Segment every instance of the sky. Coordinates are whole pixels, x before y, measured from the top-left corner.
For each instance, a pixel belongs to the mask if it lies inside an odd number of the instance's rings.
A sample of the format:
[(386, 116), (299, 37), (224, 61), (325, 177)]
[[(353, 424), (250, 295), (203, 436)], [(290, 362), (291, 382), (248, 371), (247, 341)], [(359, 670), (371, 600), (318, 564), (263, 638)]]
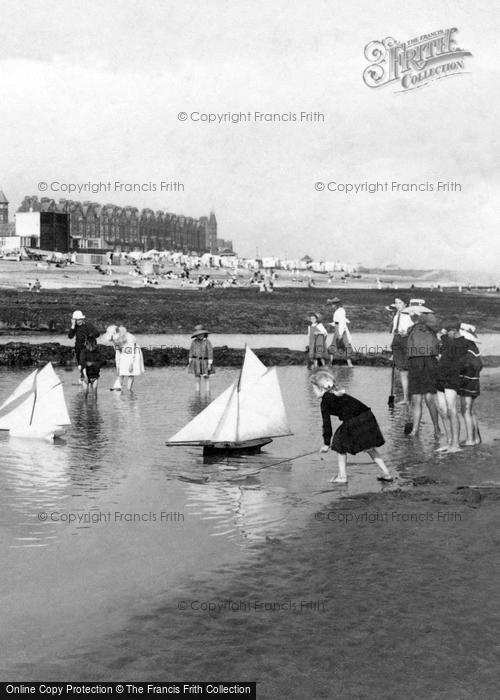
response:
[[(221, 238), (232, 239), (236, 251), (243, 255), (304, 256), (376, 266), (395, 264), (403, 267), (495, 272), (500, 246), (496, 228), (496, 197), (499, 185), (497, 116), (499, 107), (497, 41), (500, 12), (498, 4), (483, 0), (366, 3), (331, 0), (225, 0), (172, 2), (168, 0), (47, 0), (43, 2), (3, 0), (0, 51), (0, 185), (11, 203), (11, 216), (26, 194), (161, 209), (198, 218), (215, 210)], [(455, 26), (458, 46), (471, 52), (463, 74), (436, 80), (421, 88), (403, 91), (394, 84), (372, 89), (361, 78), (368, 63), (363, 53), (368, 42), (393, 37), (400, 41)], [(435, 191), (352, 193), (315, 189), (315, 183), (394, 183), (432, 183)], [(211, 123), (196, 120), (200, 114), (251, 113), (252, 121)], [(60, 188), (88, 183), (111, 183), (110, 191), (69, 193)], [(297, 115), (297, 121), (255, 122), (254, 112)], [(436, 182), (459, 182), (462, 191), (436, 192)], [(324, 113), (324, 122), (300, 122), (300, 112)], [(183, 191), (161, 190), (161, 183), (182, 183)], [(140, 192), (124, 192), (123, 183), (143, 185)], [(186, 122), (178, 119), (180, 111), (188, 115)]]

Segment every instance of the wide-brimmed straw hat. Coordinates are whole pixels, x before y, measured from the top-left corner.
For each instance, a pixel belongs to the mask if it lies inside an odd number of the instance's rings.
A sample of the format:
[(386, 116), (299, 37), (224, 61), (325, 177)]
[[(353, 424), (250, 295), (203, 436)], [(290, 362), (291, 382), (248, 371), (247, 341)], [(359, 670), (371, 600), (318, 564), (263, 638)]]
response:
[(409, 306), (402, 310), (402, 313), (404, 313), (412, 315), (418, 315), (428, 313), (434, 313), (432, 310), (426, 307), (422, 306)]
[(340, 303), (341, 300), (337, 297), (335, 297), (330, 299), (329, 300), (328, 298), (326, 303), (329, 304), (333, 304)]
[(199, 324), (195, 326), (193, 333), (191, 337), (194, 338), (200, 335), (208, 334), (210, 332), (202, 327), (204, 326), (200, 324)]
[(427, 313), (434, 313), (432, 310), (425, 306), (425, 300), (418, 298), (411, 298), (408, 307), (407, 307), (401, 311), (406, 314), (415, 315)]
[(461, 323), (459, 329), (462, 336), (467, 339), (473, 342), (481, 342), (476, 334), (476, 327), (471, 324)]
[(77, 310), (73, 312), (72, 317), (73, 320), (81, 320), (85, 319), (85, 315), (79, 310)]

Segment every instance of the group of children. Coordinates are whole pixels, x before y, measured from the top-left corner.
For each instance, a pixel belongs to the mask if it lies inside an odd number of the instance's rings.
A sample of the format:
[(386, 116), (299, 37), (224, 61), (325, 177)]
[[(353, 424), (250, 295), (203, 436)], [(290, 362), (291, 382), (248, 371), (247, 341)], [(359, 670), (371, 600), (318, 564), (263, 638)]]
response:
[(412, 436), (418, 435), (422, 414), (422, 407), (425, 400), (433, 425), (436, 438), (441, 436), (440, 417), (447, 443), (438, 449), (442, 452), (456, 452), (461, 450), (459, 439), (460, 428), (457, 404), (458, 396), (466, 433), (464, 445), (471, 446), (479, 444), (481, 439), (477, 417), (474, 412), (474, 402), (480, 392), (480, 374), (482, 362), (477, 344), (480, 342), (473, 325), (454, 320), (439, 325), (432, 310), (426, 307), (424, 299), (411, 299), (408, 306), (399, 298), (388, 309), (394, 310), (392, 347), (394, 367), (399, 370), (403, 392), (402, 405), (411, 403), (413, 423)]
[[(413, 413), (412, 436), (417, 435), (421, 420), (423, 399), (427, 405), (434, 427), (435, 437), (441, 437), (440, 418), (444, 429), (446, 444), (438, 448), (440, 453), (462, 451), (462, 446), (475, 446), (481, 442), (478, 419), (474, 411), (474, 403), (480, 392), (480, 374), (482, 363), (478, 346), (479, 340), (473, 325), (455, 320), (443, 323), (440, 330), (433, 312), (425, 306), (425, 300), (412, 298), (408, 306), (402, 299), (396, 299), (389, 309), (394, 312), (392, 332), (394, 336), (392, 347), (394, 368), (399, 369), (403, 391), (402, 405), (411, 403)], [(377, 449), (385, 443), (379, 427), (369, 407), (339, 388), (332, 372), (324, 366), (321, 354), (326, 344), (327, 333), (318, 314), (311, 314), (309, 332), (309, 356), (315, 366), (311, 379), (314, 391), (321, 400), (324, 444), (319, 452), (336, 451), (338, 455), (338, 475), (330, 480), (336, 483), (347, 483), (346, 469), (347, 455), (366, 451), (382, 472), (379, 481), (394, 481)], [(460, 429), (458, 399), (466, 433), (464, 443), (459, 443)], [(332, 438), (331, 415), (340, 418), (341, 424)]]
[[(412, 299), (408, 307), (400, 298), (389, 309), (396, 311), (393, 321), (393, 361), (400, 374), (403, 391), (403, 404), (407, 403), (410, 396), (413, 410), (413, 435), (417, 434), (421, 419), (423, 398), (427, 405), (433, 422), (436, 437), (441, 435), (439, 421), (441, 417), (446, 437), (446, 444), (438, 449), (442, 452), (460, 452), (457, 398), (459, 396), (466, 432), (465, 446), (479, 445), (481, 439), (478, 421), (473, 409), (475, 400), (480, 392), (479, 376), (482, 365), (474, 326), (456, 321), (445, 323), (439, 332), (432, 311), (424, 306), (424, 300)], [(377, 449), (384, 444), (384, 439), (374, 415), (369, 407), (340, 388), (331, 371), (318, 361), (325, 357), (327, 332), (316, 313), (310, 315), (309, 340), (309, 354), (316, 367), (311, 379), (314, 392), (321, 400), (323, 439), (322, 453), (332, 449), (338, 453), (338, 475), (330, 480), (336, 483), (347, 483), (347, 455), (366, 451), (382, 472), (378, 479), (389, 482), (394, 480)], [(142, 354), (134, 337), (124, 327), (112, 326), (106, 330), (106, 338), (115, 345), (118, 378), (114, 388), (120, 390), (122, 377), (128, 377), (128, 389), (132, 388), (134, 377), (144, 371)], [(208, 332), (201, 324), (194, 328), (189, 354), (188, 371), (194, 375), (196, 390), (200, 390), (203, 378), (206, 394), (210, 391), (209, 377), (213, 374), (213, 348), (208, 338)], [(104, 363), (97, 347), (97, 332), (79, 333), (84, 342), (77, 354), (86, 393), (91, 389), (96, 394), (100, 368)], [(73, 329), (84, 324), (84, 316), (80, 311), (73, 314)], [(342, 423), (332, 436), (331, 415), (337, 416)]]
[[(73, 313), (71, 328), (67, 336), (75, 339), (75, 353), (80, 373), (80, 381), (86, 395), (90, 392), (97, 397), (98, 382), (100, 375), (100, 369), (107, 363), (97, 345), (97, 338), (100, 334), (91, 324), (87, 322), (83, 313), (78, 310)], [(132, 389), (135, 377), (144, 373), (144, 363), (141, 349), (135, 337), (123, 326), (112, 325), (107, 328), (104, 336), (107, 341), (112, 343), (115, 349), (115, 363), (117, 371), (117, 378), (111, 390), (116, 391), (122, 391), (124, 381), (126, 378), (128, 391)], [(208, 331), (201, 325), (197, 325), (192, 335), (192, 341), (189, 352), (188, 371), (194, 375), (196, 388), (199, 392), (202, 378), (206, 393), (210, 393), (210, 377), (215, 371), (213, 367), (213, 348), (211, 343), (208, 339)]]
[(348, 366), (352, 367), (351, 355), (352, 351), (352, 338), (348, 327), (349, 321), (342, 303), (338, 296), (327, 300), (327, 304), (331, 304), (333, 309), (333, 318), (331, 323), (327, 324), (333, 327), (333, 336), (331, 344), (327, 346), (327, 331), (321, 320), (321, 316), (316, 312), (311, 313), (309, 318), (310, 324), (308, 328), (308, 344), (307, 349), (310, 367), (315, 368), (327, 365), (338, 355), (345, 358)]
[[(80, 383), (83, 387), (86, 396), (90, 393), (97, 397), (98, 384), (101, 368), (107, 363), (97, 345), (97, 339), (101, 333), (92, 324), (88, 323), (83, 313), (78, 310), (73, 313), (71, 325), (68, 338), (75, 338), (75, 353), (80, 374)], [(141, 349), (134, 336), (123, 326), (112, 325), (106, 329), (105, 339), (113, 344), (115, 351), (115, 364), (117, 372), (117, 377), (111, 391), (122, 391), (123, 381), (126, 378), (128, 391), (132, 389), (135, 377), (144, 372), (144, 363)]]

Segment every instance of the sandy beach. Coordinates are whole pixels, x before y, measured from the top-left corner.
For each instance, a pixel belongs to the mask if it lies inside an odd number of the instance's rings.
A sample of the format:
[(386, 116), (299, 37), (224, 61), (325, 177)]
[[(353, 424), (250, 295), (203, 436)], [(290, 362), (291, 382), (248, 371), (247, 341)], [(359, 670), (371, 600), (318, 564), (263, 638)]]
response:
[[(417, 293), (416, 289), (411, 290), (409, 278), (399, 289), (377, 289), (372, 280), (363, 285), (363, 279), (329, 285), (324, 275), (316, 275), (317, 286), (310, 288), (304, 283), (293, 282), (291, 273), (282, 273), (273, 293), (260, 293), (257, 287), (249, 285), (249, 275), (239, 278), (239, 285), (233, 288), (198, 289), (196, 285), (180, 286), (180, 280), (162, 281), (159, 287), (144, 288), (141, 281), (130, 276), (125, 266), (111, 277), (101, 275), (93, 269), (71, 268), (42, 270), (47, 277), (40, 276), (33, 262), (0, 262), (1, 298), (0, 333), (49, 331), (61, 333), (68, 330), (72, 312), (79, 308), (103, 331), (109, 324), (122, 323), (134, 333), (175, 333), (188, 332), (202, 320), (212, 332), (229, 333), (306, 333), (310, 311), (320, 312), (327, 323), (331, 318), (332, 310), (326, 300), (336, 295), (341, 297), (351, 323), (351, 332), (389, 331), (390, 315), (385, 309), (398, 293), (408, 299)], [(500, 332), (499, 313), (500, 295), (495, 292), (450, 288), (440, 291), (427, 281), (417, 290), (441, 320), (457, 317), (476, 326), (479, 333)], [(42, 285), (40, 293), (28, 292), (27, 282), (39, 276)], [(112, 279), (119, 279), (120, 285), (113, 286)], [(216, 276), (223, 278), (225, 273), (217, 272)]]

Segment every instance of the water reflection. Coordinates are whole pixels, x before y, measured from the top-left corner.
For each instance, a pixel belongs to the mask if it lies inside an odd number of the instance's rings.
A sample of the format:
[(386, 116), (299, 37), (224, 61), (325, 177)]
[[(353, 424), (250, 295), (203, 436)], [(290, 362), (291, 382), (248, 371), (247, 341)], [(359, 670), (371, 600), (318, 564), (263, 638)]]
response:
[(20, 545), (27, 546), (42, 546), (55, 539), (55, 529), (48, 521), (46, 514), (58, 508), (64, 500), (70, 482), (68, 454), (63, 443), (56, 445), (42, 441), (10, 438), (6, 435), (2, 439), (2, 468), (0, 472), (0, 481), (2, 524), (6, 524), (12, 536), (8, 546)]
[[(163, 442), (206, 407), (209, 398), (195, 392), (191, 376), (182, 368), (149, 369), (138, 381), (134, 392), (109, 392), (115, 376), (111, 369), (103, 371), (97, 400), (87, 397), (66, 378), (64, 389), (72, 423), (63, 441), (55, 444), (0, 438), (3, 466), (0, 472), (0, 506), (3, 521), (12, 537), (61, 537), (61, 529), (33, 522), (34, 513), (56, 507), (68, 510), (106, 510), (111, 507), (132, 510), (168, 509), (181, 511), (185, 506), (200, 537), (223, 536), (244, 542), (270, 533), (291, 532), (327, 499), (340, 498), (345, 492), (328, 484), (336, 469), (336, 456), (332, 451), (321, 457), (317, 451), (322, 443), (320, 404), (312, 389), (306, 367), (279, 367), (278, 376), (293, 433), (291, 437), (276, 439), (259, 455), (204, 466), (201, 447), (167, 448)], [(405, 480), (421, 474), (437, 463), (435, 442), (427, 416), (417, 440), (404, 434), (407, 412), (402, 406), (387, 407), (391, 370), (384, 368), (341, 367), (335, 368), (338, 384), (372, 408), (387, 442), (381, 451), (388, 465)], [(385, 488), (376, 481), (377, 471), (366, 455), (361, 454), (348, 458), (348, 495)], [(213, 378), (212, 397), (218, 396), (237, 377), (237, 369), (220, 369)], [(26, 376), (27, 371), (1, 371), (3, 390), (6, 394)], [(492, 421), (484, 427), (483, 440), (492, 439), (494, 429)], [(148, 549), (146, 530), (140, 538), (137, 530), (136, 545)], [(188, 538), (182, 546), (191, 547)], [(178, 480), (187, 475), (188, 481)]]

